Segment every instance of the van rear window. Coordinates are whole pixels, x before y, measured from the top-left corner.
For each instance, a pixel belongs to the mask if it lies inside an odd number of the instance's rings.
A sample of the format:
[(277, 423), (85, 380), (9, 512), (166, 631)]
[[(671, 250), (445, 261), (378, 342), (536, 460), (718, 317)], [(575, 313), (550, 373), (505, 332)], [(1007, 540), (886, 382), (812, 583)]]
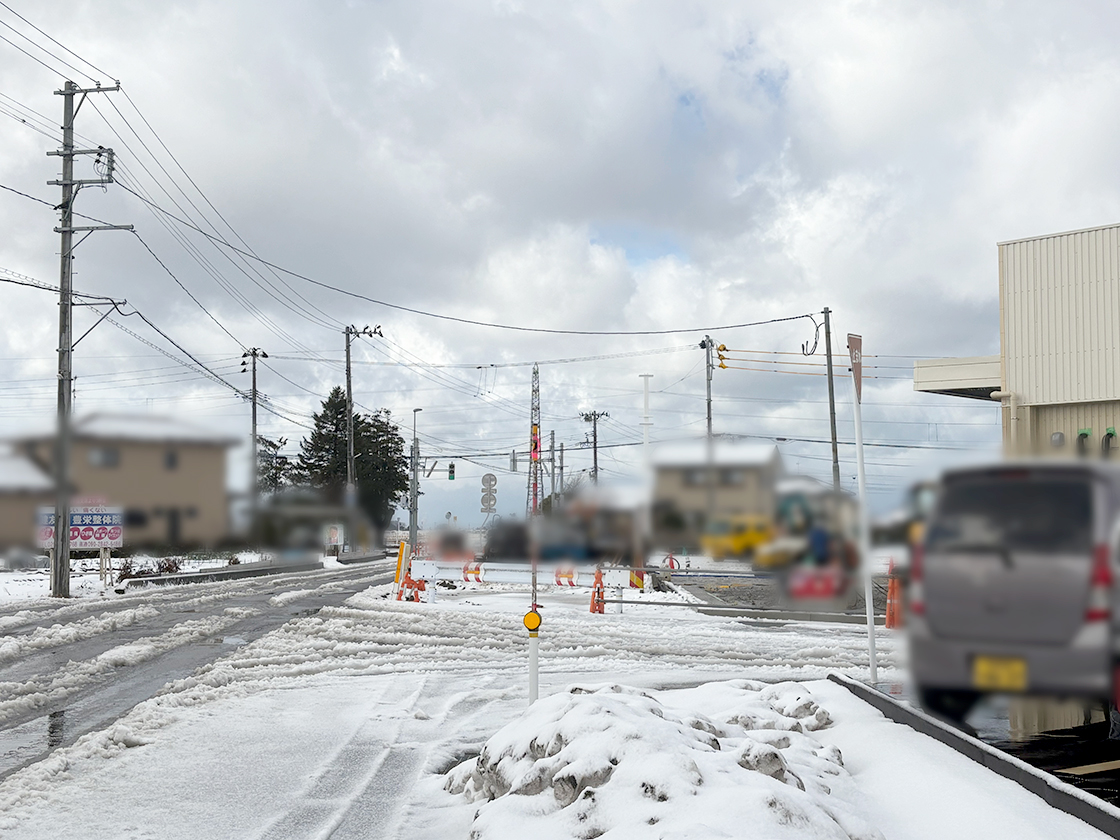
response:
[(1092, 546), (1092, 483), (1086, 479), (1009, 475), (1005, 477), (983, 476), (952, 479), (944, 486), (937, 511), (928, 531), (927, 546), (929, 550), (966, 550), (970, 547), (1061, 553), (1088, 553)]

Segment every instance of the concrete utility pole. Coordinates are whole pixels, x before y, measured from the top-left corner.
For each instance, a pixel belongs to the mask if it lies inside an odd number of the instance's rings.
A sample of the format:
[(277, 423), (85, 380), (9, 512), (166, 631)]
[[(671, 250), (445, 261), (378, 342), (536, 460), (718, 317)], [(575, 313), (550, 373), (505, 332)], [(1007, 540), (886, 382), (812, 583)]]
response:
[(650, 419), (649, 402), (649, 381), (653, 375), (651, 374), (642, 374), (638, 376), (643, 379), (644, 398), (643, 401), (643, 418), (640, 425), (643, 427), (643, 454), (646, 466), (648, 469), (651, 465), (649, 433), (649, 428), (653, 425)]
[(597, 486), (599, 472), (598, 468), (597, 451), (597, 424), (599, 419), (603, 417), (609, 417), (609, 412), (590, 411), (592, 412), (581, 412), (581, 417), (587, 422), (591, 422), (593, 426), (593, 469), (592, 473), (593, 483)]
[[(77, 195), (76, 186), (113, 184), (114, 154), (111, 149), (74, 149), (74, 118), (88, 94), (120, 90), (119, 82), (112, 88), (79, 89), (71, 80), (54, 94), (63, 96), (62, 150), (46, 154), (62, 158), (62, 180), (49, 181), (48, 185), (61, 186), (60, 225), (53, 230), (61, 234), (57, 414), (58, 431), (54, 461), (56, 492), (54, 543), (51, 565), (51, 596), (69, 598), (70, 520), (70, 474), (73, 361), (72, 277), (73, 233), (100, 230), (133, 230), (132, 225), (100, 225), (74, 227), (73, 222), (73, 202)], [(74, 158), (79, 155), (96, 155), (94, 166), (103, 177), (93, 179), (74, 179)], [(83, 96), (76, 107), (73, 99), (78, 93)]]
[(550, 512), (555, 512), (556, 502), (556, 462), (555, 439), (555, 430), (550, 431), (550, 447), (549, 451), (550, 469)]
[(700, 346), (705, 352), (706, 382), (707, 455), (707, 500), (708, 516), (710, 517), (714, 511), (715, 505), (715, 482), (714, 449), (712, 414), (712, 397), (711, 393), (713, 372), (713, 364), (712, 351), (714, 346), (711, 337), (706, 335)]
[(823, 311), (826, 347), (829, 407), (831, 436), (833, 481), (834, 491), (839, 492), (841, 488), (840, 479), (840, 470), (839, 466), (836, 415), (830, 321), (830, 310), (827, 306)]
[(409, 528), (410, 550), (415, 552), (417, 544), (418, 518), (419, 455), (419, 448), (416, 423), (417, 414), (424, 409), (414, 407), (414, 431), (412, 449), (412, 480), (410, 490), (410, 504), (409, 511), (410, 515)]
[(564, 495), (564, 443), (561, 441), (559, 449), (559, 496), (561, 500)]
[(354, 552), (357, 526), (357, 481), (355, 457), (354, 424), (353, 419), (354, 415), (352, 385), (351, 360), (351, 343), (355, 336), (382, 336), (380, 324), (372, 329), (367, 325), (360, 330), (352, 325), (344, 328), (345, 346), (345, 370), (347, 405), (347, 482), (344, 495), (344, 500), (349, 519), (347, 541)]
[(242, 354), (242, 373), (246, 368), (245, 358), (251, 359), (251, 374), (252, 378), (251, 391), (252, 462), (251, 473), (251, 508), (250, 531), (251, 537), (255, 540), (258, 534), (259, 500), (259, 477), (257, 415), (258, 401), (257, 376), (257, 358), (268, 358), (267, 354), (259, 348), (254, 347)]
[(534, 363), (532, 374), (531, 389), (529, 466), (527, 484), (526, 518), (538, 515), (540, 511), (540, 499), (543, 481), (542, 482), (540, 457), (541, 453), (540, 424), (540, 410), (539, 367)]

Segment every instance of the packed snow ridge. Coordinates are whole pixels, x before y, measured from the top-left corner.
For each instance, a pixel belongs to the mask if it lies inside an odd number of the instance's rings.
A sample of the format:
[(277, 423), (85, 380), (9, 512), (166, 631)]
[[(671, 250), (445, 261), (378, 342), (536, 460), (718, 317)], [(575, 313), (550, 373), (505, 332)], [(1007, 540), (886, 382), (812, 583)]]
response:
[(842, 794), (853, 788), (838, 748), (821, 744), (809, 734), (832, 723), (829, 714), (801, 683), (766, 684), (743, 680), (707, 685), (721, 711), (713, 717), (676, 710), (650, 694), (620, 685), (576, 688), (541, 700), (490, 738), (479, 755), (456, 766), (446, 774), (445, 791), (480, 805), (469, 833), (472, 840), (503, 839), (520, 835), (526, 825), (532, 824), (534, 839), (676, 837), (692, 836), (750, 838), (830, 838), (881, 840), (882, 836)]

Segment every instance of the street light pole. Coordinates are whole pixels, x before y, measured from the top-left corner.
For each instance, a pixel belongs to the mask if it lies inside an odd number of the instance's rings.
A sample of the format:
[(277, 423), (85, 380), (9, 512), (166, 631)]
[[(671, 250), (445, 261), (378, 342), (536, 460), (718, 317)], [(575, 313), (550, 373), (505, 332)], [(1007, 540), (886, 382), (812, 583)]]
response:
[(418, 518), (418, 493), (419, 471), (419, 448), (417, 432), (417, 415), (423, 408), (413, 408), (414, 422), (412, 452), (412, 479), (410, 491), (410, 517), (409, 532), (410, 550), (414, 552), (417, 544)]
[(836, 415), (830, 320), (830, 309), (826, 306), (823, 311), (826, 346), (827, 369), (832, 459), (833, 485), (835, 493), (840, 493), (840, 473), (838, 455), (837, 424)]

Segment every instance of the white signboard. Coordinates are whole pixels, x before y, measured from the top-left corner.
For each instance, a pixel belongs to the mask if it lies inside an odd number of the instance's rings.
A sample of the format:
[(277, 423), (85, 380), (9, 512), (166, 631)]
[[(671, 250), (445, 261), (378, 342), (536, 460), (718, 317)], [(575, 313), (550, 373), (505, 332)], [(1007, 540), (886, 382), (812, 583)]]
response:
[(340, 523), (334, 524), (329, 524), (324, 527), (324, 537), (323, 541), (326, 546), (341, 546), (344, 533), (344, 526)]
[[(103, 505), (74, 505), (70, 511), (70, 548), (77, 550), (108, 548), (121, 548), (123, 544), (123, 508)], [(55, 511), (53, 507), (40, 507), (38, 511), (38, 545), (43, 548), (53, 548), (55, 535)]]

